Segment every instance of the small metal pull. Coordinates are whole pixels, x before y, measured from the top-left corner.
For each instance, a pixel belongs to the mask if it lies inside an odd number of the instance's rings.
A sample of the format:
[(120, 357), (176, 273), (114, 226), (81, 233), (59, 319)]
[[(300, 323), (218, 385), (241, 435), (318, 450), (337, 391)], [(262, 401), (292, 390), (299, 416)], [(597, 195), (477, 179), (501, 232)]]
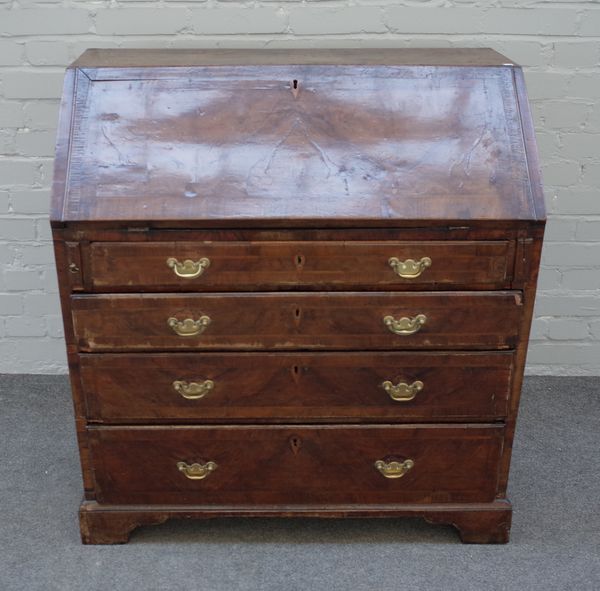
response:
[(208, 258), (204, 257), (197, 261), (194, 261), (187, 259), (181, 263), (175, 258), (167, 258), (166, 265), (171, 268), (178, 277), (191, 279), (200, 276), (210, 265), (210, 261)]
[(425, 269), (431, 267), (433, 261), (428, 257), (424, 257), (417, 261), (409, 259), (402, 261), (395, 257), (392, 257), (387, 261), (390, 266), (398, 276), (407, 279), (413, 279), (419, 277)]
[(416, 381), (411, 384), (400, 382), (395, 385), (390, 381), (385, 381), (381, 384), (383, 388), (389, 395), (392, 400), (402, 402), (413, 400), (417, 394), (419, 392), (423, 389), (424, 385), (422, 381)]
[(217, 463), (210, 461), (204, 464), (194, 463), (190, 465), (180, 460), (177, 464), (178, 470), (182, 472), (188, 479), (195, 480), (202, 480), (208, 476), (218, 468)]
[(391, 479), (395, 479), (403, 477), (404, 475), (414, 467), (414, 461), (411, 459), (407, 459), (402, 462), (395, 461), (387, 462), (383, 460), (376, 461), (374, 465), (377, 470), (386, 478)]
[(170, 317), (167, 322), (169, 327), (178, 335), (183, 337), (192, 336), (196, 336), (202, 334), (211, 321), (210, 317), (205, 315), (196, 320), (191, 318), (187, 318), (181, 321), (174, 317)]
[(196, 382), (188, 382), (180, 380), (177, 380), (172, 383), (174, 390), (180, 394), (184, 398), (190, 400), (195, 400), (203, 398), (207, 394), (214, 388), (214, 382), (211, 380), (206, 380), (200, 383)]
[(411, 335), (419, 331), (426, 322), (428, 318), (423, 314), (419, 314), (411, 318), (407, 317), (403, 317), (397, 320), (392, 316), (384, 316), (383, 321), (384, 325), (393, 333), (399, 335)]

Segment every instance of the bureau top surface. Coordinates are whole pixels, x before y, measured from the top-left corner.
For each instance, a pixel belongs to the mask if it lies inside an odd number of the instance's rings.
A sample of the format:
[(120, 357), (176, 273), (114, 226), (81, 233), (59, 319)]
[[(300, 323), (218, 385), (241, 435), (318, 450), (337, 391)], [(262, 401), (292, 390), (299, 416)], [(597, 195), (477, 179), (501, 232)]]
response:
[(95, 50), (86, 52), (67, 72), (57, 145), (52, 212), (52, 221), (134, 221), (215, 226), (296, 226), (365, 225), (400, 226), (418, 221), (533, 220), (544, 218), (535, 149), (520, 69), (492, 50), (421, 50), (251, 51)]

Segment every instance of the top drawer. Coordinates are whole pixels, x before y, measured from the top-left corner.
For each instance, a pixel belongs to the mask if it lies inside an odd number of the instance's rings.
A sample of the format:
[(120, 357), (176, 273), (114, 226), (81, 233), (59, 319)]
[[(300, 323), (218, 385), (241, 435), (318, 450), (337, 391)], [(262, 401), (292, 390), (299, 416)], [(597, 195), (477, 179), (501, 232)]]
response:
[(414, 288), (447, 289), (452, 287), (474, 289), (510, 288), (514, 255), (514, 243), (510, 241), (350, 241), (263, 241), (259, 242), (156, 242), (152, 243), (96, 242), (90, 244), (88, 285), (95, 291), (224, 291), (314, 289), (374, 289), (404, 290)]

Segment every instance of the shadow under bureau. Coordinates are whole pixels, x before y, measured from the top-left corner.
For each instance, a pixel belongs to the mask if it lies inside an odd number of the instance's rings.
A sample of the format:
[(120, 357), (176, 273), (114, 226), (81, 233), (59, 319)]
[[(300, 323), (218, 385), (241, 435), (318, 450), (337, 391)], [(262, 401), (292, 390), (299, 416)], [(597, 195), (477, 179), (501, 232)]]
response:
[(216, 516), (418, 517), (455, 526), (464, 542), (507, 542), (512, 512), (506, 489), (535, 292), (545, 215), (532, 125), (520, 68), (492, 50), (208, 50), (89, 50), (66, 71), (58, 135), (51, 215), (85, 493), (79, 515), (84, 543), (126, 542), (133, 528), (174, 518), (208, 518)]

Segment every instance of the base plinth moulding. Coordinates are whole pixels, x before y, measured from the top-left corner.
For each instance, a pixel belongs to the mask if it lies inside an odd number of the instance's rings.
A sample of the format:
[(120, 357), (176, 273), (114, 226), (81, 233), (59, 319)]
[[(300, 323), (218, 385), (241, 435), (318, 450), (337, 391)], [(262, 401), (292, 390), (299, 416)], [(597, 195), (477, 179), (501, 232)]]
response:
[(499, 500), (491, 503), (471, 504), (405, 505), (363, 506), (358, 505), (346, 506), (246, 506), (183, 506), (103, 505), (93, 501), (83, 501), (79, 513), (82, 542), (86, 544), (115, 544), (128, 542), (131, 532), (141, 526), (161, 524), (170, 519), (204, 519), (222, 517), (291, 517), (336, 518), (350, 517), (359, 518), (420, 517), (433, 524), (448, 524), (456, 528), (463, 543), (508, 543), (513, 509), (508, 500)]

